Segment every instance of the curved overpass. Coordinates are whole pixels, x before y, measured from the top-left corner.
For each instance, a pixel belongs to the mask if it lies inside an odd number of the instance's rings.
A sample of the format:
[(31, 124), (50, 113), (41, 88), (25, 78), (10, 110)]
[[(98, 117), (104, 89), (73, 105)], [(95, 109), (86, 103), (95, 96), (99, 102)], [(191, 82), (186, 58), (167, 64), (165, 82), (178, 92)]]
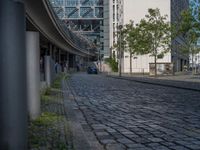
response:
[(73, 34), (71, 31), (65, 31), (65, 30), (61, 25), (58, 18), (57, 17), (53, 11), (48, 0), (26, 0), (25, 3), (27, 18), (37, 29), (40, 33), (44, 36), (52, 43), (63, 50), (64, 50), (73, 54), (79, 55), (82, 56), (88, 56), (88, 54), (91, 56), (95, 56), (95, 52), (92, 52), (87, 49), (89, 47), (83, 46), (81, 47), (79, 43), (74, 43), (72, 39), (69, 38), (71, 37), (67, 35), (66, 32)]

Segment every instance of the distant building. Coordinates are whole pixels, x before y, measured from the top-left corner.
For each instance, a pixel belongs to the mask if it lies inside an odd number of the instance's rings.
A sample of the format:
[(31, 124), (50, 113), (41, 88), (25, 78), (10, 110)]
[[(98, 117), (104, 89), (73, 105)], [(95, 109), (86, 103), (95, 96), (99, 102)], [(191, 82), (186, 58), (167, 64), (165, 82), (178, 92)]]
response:
[(51, 3), (56, 13), (61, 20), (66, 23), (66, 24), (70, 29), (78, 34), (85, 36), (95, 44), (98, 48), (100, 53), (104, 54), (104, 44), (103, 46), (104, 41), (103, 36), (104, 30), (103, 26), (104, 14), (104, 1), (102, 0), (50, 0)]
[(118, 40), (119, 34), (119, 26), (122, 25), (123, 25), (124, 19), (123, 21), (124, 17), (124, 7), (123, 9), (124, 4), (124, 0), (110, 0), (110, 20), (109, 18), (110, 22), (110, 26), (109, 31), (110, 35), (109, 39), (110, 45), (109, 44), (110, 50), (110, 56), (115, 57), (115, 59), (118, 55), (116, 48), (114, 48), (114, 45), (116, 45)]
[(199, 15), (200, 1), (198, 0), (189, 0), (189, 4), (191, 9), (192, 9), (192, 12), (195, 17), (199, 22), (200, 20), (199, 19)]
[[(111, 56), (119, 57), (118, 51), (113, 47), (117, 42), (119, 36), (118, 31), (119, 31), (118, 26), (128, 24), (130, 20), (134, 20), (135, 23), (139, 23), (140, 19), (144, 18), (147, 13), (148, 8), (159, 8), (162, 14), (167, 14), (169, 17), (169, 21), (174, 22), (179, 16), (182, 9), (188, 8), (188, 0), (50, 0), (59, 18), (66, 23), (67, 26), (72, 30), (77, 33), (85, 36), (96, 44), (98, 48), (100, 58), (107, 58)], [(173, 49), (171, 53), (166, 54), (166, 55), (163, 59), (159, 59), (158, 62), (173, 62), (175, 65), (176, 71), (181, 71), (184, 65), (188, 64), (188, 57), (183, 56), (179, 53), (178, 49)], [(133, 56), (133, 72), (149, 72), (149, 63), (153, 62), (153, 58), (148, 55), (142, 56)], [(129, 60), (129, 53), (123, 53), (123, 71), (128, 73), (130, 69)], [(177, 40), (173, 41), (173, 44), (181, 43), (181, 40), (177, 38)]]
[[(174, 63), (175, 67), (175, 71), (183, 71), (183, 68), (186, 64), (188, 67), (189, 63), (189, 55), (184, 55), (180, 52), (179, 47), (179, 45), (183, 44), (183, 39), (180, 37), (176, 38), (176, 39), (172, 41), (172, 46), (173, 48), (171, 52), (172, 62)], [(181, 11), (182, 11), (189, 8), (189, 0), (178, 0), (180, 1), (175, 0), (171, 0), (171, 22), (173, 23), (177, 21), (180, 17), (180, 15)]]
[[(176, 21), (179, 17), (181, 11), (188, 8), (189, 4), (188, 0), (124, 0), (123, 7), (123, 17), (124, 15), (123, 22), (124, 26), (125, 24), (129, 23), (130, 20), (133, 20), (135, 23), (139, 23), (140, 20), (145, 17), (145, 16), (148, 12), (148, 8), (159, 8), (162, 15), (168, 15), (168, 21), (172, 22), (172, 23)], [(184, 65), (188, 65), (189, 57), (187, 56), (182, 55), (176, 46), (177, 45), (182, 43), (182, 42), (181, 38), (178, 38), (172, 42), (175, 48), (172, 49), (170, 53), (165, 54), (164, 58), (158, 59), (158, 63), (174, 63), (174, 67), (175, 71), (182, 71), (184, 66)], [(135, 72), (139, 73), (144, 72), (149, 72), (149, 63), (154, 63), (154, 58), (149, 55), (144, 55), (142, 56), (138, 55), (134, 55), (132, 59), (132, 67), (133, 65), (132, 71)], [(123, 58), (123, 72), (128, 73), (130, 70), (130, 66), (129, 61), (130, 63), (130, 58), (129, 54), (125, 52)]]
[[(192, 12), (198, 22), (199, 20), (200, 22), (199, 17), (200, 1), (198, 0), (191, 0), (189, 1), (190, 3), (190, 7), (192, 10)], [(198, 67), (200, 70), (200, 53), (198, 54), (193, 57), (194, 67)], [(190, 67), (192, 67), (192, 56), (190, 56)], [(197, 42), (197, 46), (200, 47), (200, 38)]]

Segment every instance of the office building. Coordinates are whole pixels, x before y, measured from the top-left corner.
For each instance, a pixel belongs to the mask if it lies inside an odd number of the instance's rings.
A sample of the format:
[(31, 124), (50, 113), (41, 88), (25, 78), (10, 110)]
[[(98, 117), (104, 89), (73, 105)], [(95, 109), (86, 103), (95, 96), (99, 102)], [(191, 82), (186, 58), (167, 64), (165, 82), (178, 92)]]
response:
[(104, 49), (103, 40), (103, 35), (104, 31), (103, 26), (104, 14), (103, 16), (104, 10), (104, 1), (102, 0), (50, 0), (53, 7), (55, 11), (58, 16), (66, 25), (69, 28), (74, 32), (78, 34), (82, 35), (94, 43), (97, 47), (99, 52), (103, 53), (103, 47)]

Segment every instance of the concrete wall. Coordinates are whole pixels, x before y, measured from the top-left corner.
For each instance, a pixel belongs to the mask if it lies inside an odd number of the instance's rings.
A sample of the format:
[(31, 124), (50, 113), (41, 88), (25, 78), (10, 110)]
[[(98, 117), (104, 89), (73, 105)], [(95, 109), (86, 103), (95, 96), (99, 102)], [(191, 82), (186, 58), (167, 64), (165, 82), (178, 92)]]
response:
[[(154, 57), (152, 57), (149, 55), (142, 55), (144, 56), (138, 55), (134, 55), (132, 59), (132, 71), (138, 73), (149, 72), (149, 63), (154, 63)], [(124, 64), (123, 66), (123, 70), (125, 73), (129, 73), (130, 71), (130, 57), (129, 53), (126, 53), (125, 51), (123, 63)], [(164, 63), (171, 62), (171, 54), (169, 53), (167, 53), (163, 59), (157, 59), (157, 62)]]

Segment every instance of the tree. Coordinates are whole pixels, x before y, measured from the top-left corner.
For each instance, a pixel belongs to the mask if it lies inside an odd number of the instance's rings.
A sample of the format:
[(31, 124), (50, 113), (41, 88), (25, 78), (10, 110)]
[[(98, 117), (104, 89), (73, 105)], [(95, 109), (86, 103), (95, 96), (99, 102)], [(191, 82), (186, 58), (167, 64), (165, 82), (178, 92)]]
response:
[(123, 26), (121, 25), (118, 26), (117, 37), (117, 42), (118, 43), (114, 44), (113, 48), (117, 50), (118, 54), (119, 61), (118, 65), (119, 63), (119, 76), (121, 76), (121, 62), (122, 52), (124, 51), (126, 44), (125, 37), (124, 39), (125, 35), (125, 30)]
[[(142, 50), (141, 45), (140, 47), (141, 41), (142, 41), (144, 37), (142, 33), (144, 33), (140, 31), (140, 29), (137, 24), (135, 26), (134, 23), (131, 19), (130, 23), (125, 25), (124, 31), (125, 35), (124, 37), (126, 42), (126, 46), (125, 51), (129, 52), (130, 56), (130, 74), (132, 74), (132, 58), (134, 54), (138, 54), (138, 49)], [(143, 46), (144, 48), (144, 45)]]
[(175, 22), (176, 30), (177, 28), (177, 32), (176, 34), (177, 38), (182, 39), (182, 43), (179, 46), (179, 50), (184, 54), (193, 56), (192, 57), (192, 71), (193, 73), (194, 65), (194, 61), (193, 59), (195, 55), (196, 54), (200, 52), (200, 48), (197, 46), (197, 42), (200, 36), (200, 22), (196, 20), (192, 13), (191, 9), (189, 9), (181, 12), (181, 14), (180, 18), (176, 24)]
[(167, 22), (167, 15), (162, 16), (160, 13), (160, 11), (157, 7), (156, 9), (148, 9), (148, 13), (145, 17), (145, 19), (141, 19), (139, 26), (141, 35), (142, 33), (143, 38), (144, 39), (140, 40), (140, 48), (137, 52), (141, 54), (150, 54), (154, 57), (155, 69), (155, 76), (157, 76), (157, 59), (160, 58), (164, 57), (164, 54), (170, 51), (171, 43), (171, 31), (170, 24), (171, 23)]

